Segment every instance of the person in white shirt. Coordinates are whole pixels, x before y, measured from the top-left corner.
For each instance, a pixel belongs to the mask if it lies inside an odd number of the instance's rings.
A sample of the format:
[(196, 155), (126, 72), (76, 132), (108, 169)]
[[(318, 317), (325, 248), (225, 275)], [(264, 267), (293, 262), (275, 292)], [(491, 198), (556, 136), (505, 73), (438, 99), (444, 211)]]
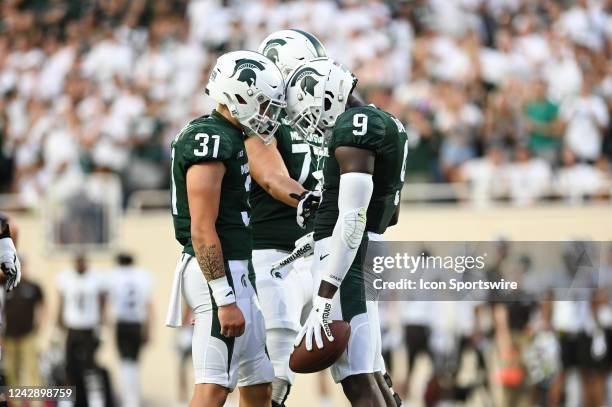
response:
[(509, 184), (510, 196), (513, 202), (518, 205), (529, 205), (545, 195), (549, 191), (552, 173), (550, 166), (544, 159), (531, 157), (531, 151), (525, 146), (518, 146), (515, 151), (515, 161), (507, 166), (507, 175)]
[(580, 95), (569, 99), (561, 105), (560, 115), (566, 124), (564, 138), (564, 142), (567, 147), (573, 151), (579, 161), (594, 163), (601, 154), (604, 131), (607, 127), (609, 123), (609, 118), (608, 111), (605, 100), (592, 92), (592, 81), (588, 76), (584, 76)]
[(575, 154), (572, 150), (565, 148), (561, 153), (561, 161), (562, 165), (556, 173), (555, 182), (556, 191), (569, 203), (581, 203), (585, 196), (594, 197), (604, 193), (607, 186), (606, 174), (595, 166), (584, 163), (577, 162)]
[(476, 202), (482, 204), (486, 203), (490, 200), (501, 196), (505, 194), (507, 189), (504, 174), (505, 155), (500, 145), (493, 144), (487, 148), (485, 157), (471, 159), (463, 163), (459, 169), (459, 179), (470, 183), (470, 191), (472, 199)]
[(598, 332), (593, 300), (597, 285), (596, 268), (587, 266), (583, 262), (594, 252), (589, 250), (590, 244), (584, 241), (573, 241), (565, 244), (561, 254), (562, 270), (546, 271), (552, 279), (548, 284), (551, 288), (549, 300), (545, 304), (547, 319), (547, 323), (558, 336), (560, 348), (561, 369), (551, 385), (549, 397), (550, 405), (559, 405), (564, 397), (565, 405), (604, 406), (602, 394), (603, 382), (598, 370), (605, 355), (605, 344), (603, 354), (599, 354), (602, 349), (594, 343), (594, 338)]
[(61, 272), (57, 278), (57, 286), (60, 296), (60, 301), (58, 321), (59, 326), (67, 331), (66, 338), (66, 380), (69, 385), (76, 385), (82, 381), (83, 376), (86, 371), (95, 367), (95, 353), (99, 344), (98, 333), (103, 320), (105, 299), (106, 295), (104, 283), (99, 274), (89, 268), (86, 259), (82, 254), (75, 257), (74, 268)]
[(140, 405), (139, 376), (138, 364), (140, 351), (143, 345), (148, 341), (151, 324), (152, 310), (152, 276), (149, 271), (136, 267), (132, 255), (125, 253), (117, 255), (117, 267), (111, 274), (108, 286), (110, 303), (116, 324), (116, 342), (121, 361), (120, 365), (122, 389), (123, 390), (122, 399), (124, 407), (135, 407)]

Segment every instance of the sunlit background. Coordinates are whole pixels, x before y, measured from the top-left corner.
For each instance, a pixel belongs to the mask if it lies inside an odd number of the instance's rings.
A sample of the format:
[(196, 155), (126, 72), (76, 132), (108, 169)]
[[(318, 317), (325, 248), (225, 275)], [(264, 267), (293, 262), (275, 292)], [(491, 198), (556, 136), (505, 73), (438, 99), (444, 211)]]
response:
[[(19, 230), (18, 245), (27, 278), (40, 286), (44, 300), (37, 313), (33, 331), (5, 338), (2, 357), (9, 384), (54, 383), (56, 370), (61, 370), (64, 340), (58, 321), (58, 273), (73, 266), (75, 255), (85, 255), (90, 268), (109, 278), (118, 251), (128, 251), (153, 277), (151, 334), (141, 360), (142, 406), (184, 406), (192, 388), (188, 348), (190, 327), (175, 331), (163, 325), (173, 271), (181, 250), (173, 235), (169, 206), (170, 140), (189, 119), (209, 113), (214, 106), (202, 91), (218, 54), (239, 49), (256, 49), (263, 38), (279, 28), (297, 28), (314, 33), (326, 47), (328, 55), (349, 67), (359, 79), (357, 91), (363, 99), (397, 115), (409, 133), (410, 148), (400, 223), (387, 231), (388, 240), (498, 240), (502, 246), (513, 240), (612, 240), (612, 137), (610, 121), (612, 106), (612, 0), (418, 0), (396, 1), (354, 0), (323, 1), (109, 0), (3, 0), (0, 11), (0, 209), (12, 216)], [(395, 386), (409, 406), (435, 405), (446, 397), (469, 406), (537, 405), (535, 400), (565, 400), (566, 405), (612, 405), (612, 391), (605, 392), (612, 363), (612, 324), (606, 292), (596, 292), (593, 301), (549, 309), (540, 297), (519, 311), (480, 303), (469, 309), (409, 303), (383, 303), (384, 344)], [(325, 374), (298, 377), (287, 406), (346, 406), (339, 387)], [(113, 314), (109, 310), (100, 328), (101, 346), (97, 354), (98, 364), (109, 372), (113, 391), (121, 405), (123, 391), (115, 343)], [(552, 367), (539, 377), (526, 362), (534, 350), (553, 349), (541, 358)], [(24, 354), (14, 350), (18, 343), (26, 344), (36, 368), (25, 369)], [(602, 357), (596, 352), (602, 333), (609, 352)], [(505, 259), (509, 268), (522, 263), (519, 255)], [(579, 356), (567, 358), (568, 337)], [(21, 318), (18, 309), (6, 317)], [(514, 311), (522, 315), (515, 327)], [(612, 274), (612, 254), (606, 267)]]

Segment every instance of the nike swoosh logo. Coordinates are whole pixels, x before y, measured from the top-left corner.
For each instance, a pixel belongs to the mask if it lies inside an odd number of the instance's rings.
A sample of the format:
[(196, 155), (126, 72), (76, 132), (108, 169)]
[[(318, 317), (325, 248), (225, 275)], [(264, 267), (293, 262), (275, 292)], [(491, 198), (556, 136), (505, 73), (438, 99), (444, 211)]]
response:
[(320, 261), (321, 261), (330, 255), (330, 253), (324, 255), (320, 255)]
[(226, 295), (225, 297), (229, 297), (227, 296), (233, 295), (233, 291), (229, 291)]

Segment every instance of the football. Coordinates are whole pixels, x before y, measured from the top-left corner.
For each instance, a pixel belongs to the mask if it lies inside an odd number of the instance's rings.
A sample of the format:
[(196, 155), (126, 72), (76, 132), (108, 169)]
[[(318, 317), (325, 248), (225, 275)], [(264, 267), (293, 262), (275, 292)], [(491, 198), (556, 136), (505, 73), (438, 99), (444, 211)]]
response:
[(341, 320), (337, 320), (330, 323), (330, 328), (335, 341), (329, 342), (323, 334), (323, 342), (324, 346), (321, 350), (313, 342), (313, 348), (310, 352), (306, 350), (305, 340), (302, 340), (298, 347), (295, 347), (290, 357), (289, 364), (291, 370), (297, 373), (312, 373), (326, 369), (330, 366), (340, 357), (347, 347), (350, 336), (351, 329), (349, 323)]

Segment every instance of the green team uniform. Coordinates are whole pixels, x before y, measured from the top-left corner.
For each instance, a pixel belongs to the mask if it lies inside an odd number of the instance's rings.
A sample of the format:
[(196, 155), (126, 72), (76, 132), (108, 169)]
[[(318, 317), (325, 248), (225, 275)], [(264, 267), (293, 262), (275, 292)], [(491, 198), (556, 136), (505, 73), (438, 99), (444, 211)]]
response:
[[(296, 209), (281, 202), (272, 197), (260, 186), (254, 181), (250, 199), (252, 210), (251, 221), (253, 229), (253, 250), (274, 249), (288, 251), (293, 250), (295, 241), (312, 230), (312, 221), (307, 229), (301, 229), (296, 222)], [(291, 178), (299, 182), (306, 189), (314, 189), (317, 180), (311, 175), (316, 169), (316, 160), (311, 153), (310, 146), (294, 131), (288, 125), (281, 125), (275, 135), (278, 150), (288, 171)]]
[(331, 236), (339, 215), (338, 205), (340, 174), (340, 169), (334, 153), (336, 148), (343, 146), (355, 147), (370, 150), (376, 155), (373, 175), (373, 191), (368, 207), (366, 229), (362, 243), (340, 287), (340, 299), (343, 319), (350, 322), (353, 317), (366, 312), (366, 296), (362, 263), (362, 258), (367, 247), (367, 232), (382, 234), (390, 224), (400, 200), (400, 195), (404, 180), (408, 144), (406, 132), (400, 121), (390, 114), (371, 105), (348, 109), (338, 117), (328, 147), (328, 156), (325, 161), (323, 173), (324, 181), (322, 200), (315, 217), (314, 236), (316, 242)]
[(373, 175), (373, 192), (368, 206), (366, 231), (382, 234), (389, 225), (398, 204), (404, 180), (408, 144), (405, 130), (400, 121), (390, 114), (373, 105), (351, 108), (338, 116), (328, 148), (329, 155), (325, 161), (324, 172), (324, 185), (322, 201), (316, 213), (314, 240), (319, 240), (331, 236), (339, 214), (338, 201), (340, 174), (339, 166), (334, 154), (335, 149), (342, 146), (358, 147), (372, 151), (375, 155), (375, 163)]
[(192, 120), (181, 130), (172, 143), (172, 213), (176, 239), (184, 248), (184, 252), (194, 256), (190, 230), (191, 222), (186, 184), (186, 176), (188, 168), (195, 164), (213, 161), (222, 161), (226, 170), (222, 181), (219, 213), (216, 222), (216, 230), (220, 240), (225, 260), (247, 260), (251, 258), (251, 242), (250, 209), (248, 199), (251, 181), (249, 173), (248, 160), (244, 144), (244, 134), (215, 110), (210, 116), (205, 116)]

